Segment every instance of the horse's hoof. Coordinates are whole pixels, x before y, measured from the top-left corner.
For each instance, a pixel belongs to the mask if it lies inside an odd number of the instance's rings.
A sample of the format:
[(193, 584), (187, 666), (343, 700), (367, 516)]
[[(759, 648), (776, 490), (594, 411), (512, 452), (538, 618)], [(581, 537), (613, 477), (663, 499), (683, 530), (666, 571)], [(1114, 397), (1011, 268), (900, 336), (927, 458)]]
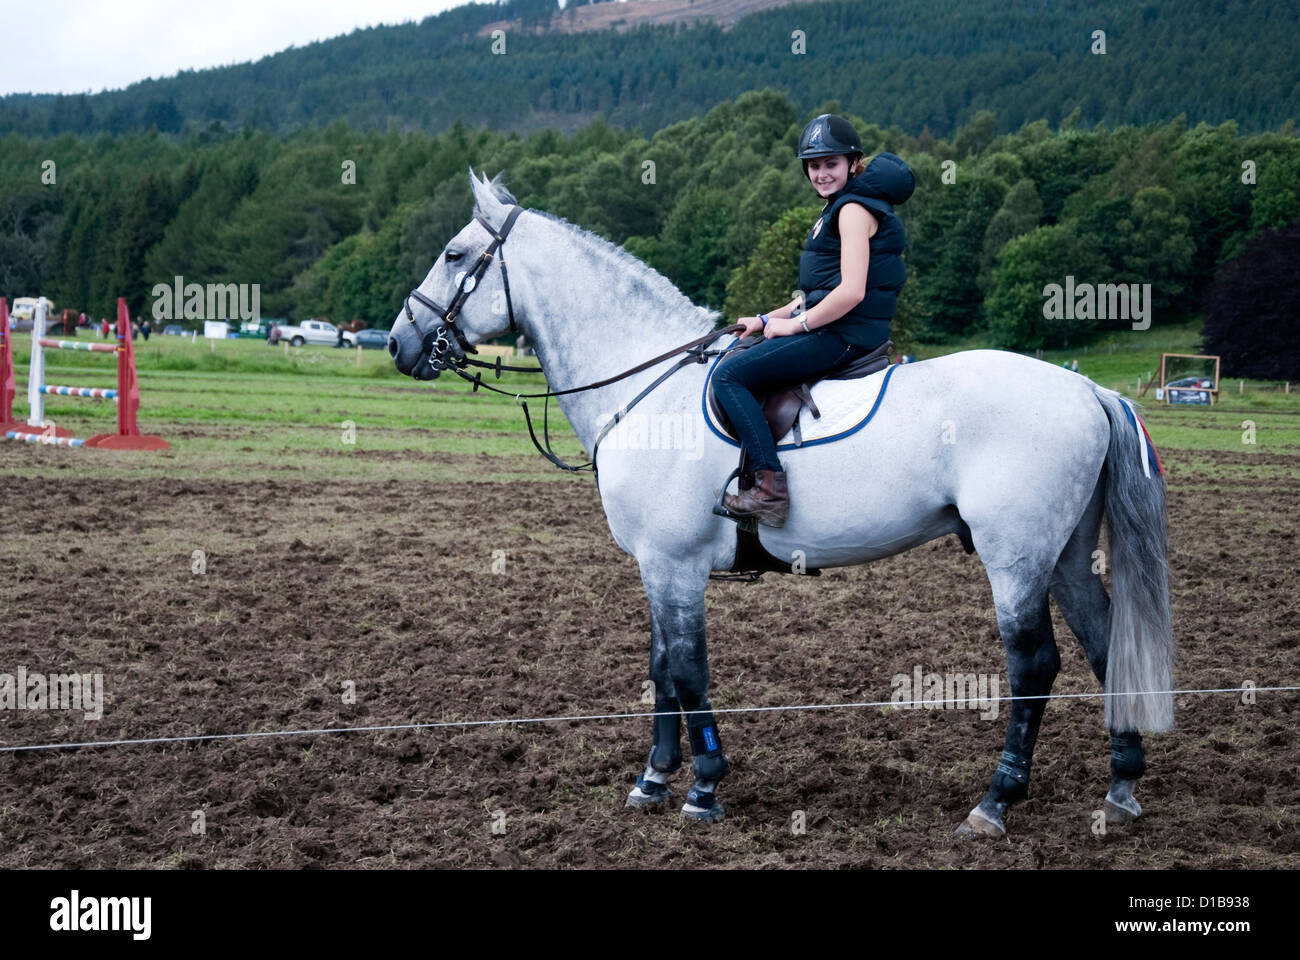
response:
[(682, 809), (683, 816), (699, 822), (714, 823), (722, 821), (724, 817), (724, 808), (714, 793), (692, 788), (688, 793), (686, 801)]
[(721, 822), (724, 818), (724, 810), (721, 804), (715, 800), (711, 807), (699, 807), (689, 803), (683, 804), (682, 813), (684, 817), (700, 822), (709, 823)]
[(1126, 798), (1118, 798), (1108, 794), (1104, 802), (1105, 822), (1109, 825), (1121, 825), (1131, 823), (1140, 817), (1142, 812), (1140, 805), (1136, 799), (1130, 795)]
[(1005, 827), (1001, 819), (991, 819), (976, 807), (954, 833), (959, 836), (1002, 838), (1006, 835)]
[(653, 781), (646, 781), (644, 777), (639, 777), (636, 785), (630, 792), (627, 798), (626, 806), (640, 809), (654, 810), (663, 808), (672, 797), (671, 789), (665, 784), (660, 784)]

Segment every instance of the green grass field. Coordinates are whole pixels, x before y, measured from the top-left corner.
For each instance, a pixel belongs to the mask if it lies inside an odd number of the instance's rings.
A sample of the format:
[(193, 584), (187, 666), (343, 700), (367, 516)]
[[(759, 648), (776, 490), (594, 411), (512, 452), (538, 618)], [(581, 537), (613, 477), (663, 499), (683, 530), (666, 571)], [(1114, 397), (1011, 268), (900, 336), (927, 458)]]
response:
[[(214, 341), (157, 336), (136, 342), (137, 367), (142, 385), (141, 429), (163, 435), (173, 446), (167, 453), (118, 455), (97, 451), (67, 451), (79, 467), (104, 476), (156, 476), (191, 472), (254, 481), (302, 471), (315, 479), (365, 484), (368, 480), (416, 475), (454, 480), (556, 479), (566, 476), (537, 456), (528, 437), (520, 408), (513, 399), (484, 391), (472, 395), (467, 383), (448, 375), (429, 385), (399, 375), (384, 350), (355, 351), (313, 346), (283, 349), (255, 339)], [(1141, 397), (1154, 441), (1160, 449), (1300, 455), (1300, 388), (1287, 395), (1279, 384), (1225, 379), (1223, 398), (1213, 407), (1174, 407), (1154, 401), (1154, 390)], [(1046, 362), (1078, 360), (1081, 373), (1132, 397), (1159, 365), (1161, 351), (1195, 353), (1200, 335), (1192, 324), (1121, 334), (1086, 349), (1044, 352)], [(47, 350), (46, 383), (82, 386), (115, 386), (114, 365), (105, 354)], [(47, 396), (46, 417), (82, 436), (112, 430), (114, 402)], [(14, 339), (18, 395), (13, 415), (25, 420), (29, 337), (19, 333)], [(583, 454), (556, 403), (551, 404), (553, 444), (563, 458), (574, 460)], [(49, 464), (10, 455), (5, 470), (16, 477), (46, 475)], [(1233, 472), (1262, 476), (1294, 470), (1289, 463), (1233, 466)], [(544, 388), (543, 377), (509, 373), (506, 381), (526, 393)], [(918, 360), (980, 345), (973, 342), (917, 348)], [(1215, 464), (1193, 457), (1190, 469), (1214, 477), (1221, 471)], [(347, 422), (355, 426), (355, 443), (344, 442)], [(541, 401), (530, 404), (540, 429)], [(414, 459), (395, 459), (396, 451), (418, 454)], [(1255, 443), (1243, 443), (1253, 422)], [(479, 457), (492, 457), (488, 470)]]

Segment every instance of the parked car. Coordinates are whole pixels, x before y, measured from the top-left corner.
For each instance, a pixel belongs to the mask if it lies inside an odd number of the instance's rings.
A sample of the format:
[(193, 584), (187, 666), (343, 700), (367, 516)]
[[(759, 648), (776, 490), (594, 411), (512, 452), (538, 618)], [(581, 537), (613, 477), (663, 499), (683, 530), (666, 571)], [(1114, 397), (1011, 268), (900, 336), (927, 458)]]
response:
[(1165, 385), (1167, 389), (1213, 389), (1215, 383), (1211, 378), (1198, 376), (1191, 376), (1172, 381)]
[(355, 335), (355, 343), (365, 349), (387, 349), (389, 330), (368, 328), (360, 331)]
[[(297, 347), (310, 343), (334, 346), (338, 344), (339, 329), (330, 322), (321, 320), (308, 320), (299, 325), (280, 325), (280, 338)], [(356, 335), (348, 331), (343, 331), (344, 345), (355, 346)]]
[(175, 324), (169, 324), (164, 327), (162, 333), (163, 335), (176, 336), (182, 336), (185, 334), (185, 330), (179, 325)]

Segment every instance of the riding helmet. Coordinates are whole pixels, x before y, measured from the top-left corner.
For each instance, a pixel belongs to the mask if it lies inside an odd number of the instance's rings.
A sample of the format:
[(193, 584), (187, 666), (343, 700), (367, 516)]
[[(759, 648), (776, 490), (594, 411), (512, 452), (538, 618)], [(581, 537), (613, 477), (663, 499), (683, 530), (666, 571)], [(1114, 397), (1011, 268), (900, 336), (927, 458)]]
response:
[[(860, 158), (863, 154), (860, 137), (852, 124), (840, 116), (832, 114), (823, 114), (816, 117), (805, 126), (799, 141), (798, 158), (804, 161), (811, 158), (845, 154), (855, 155)], [(806, 174), (807, 166), (806, 161), (803, 165)]]

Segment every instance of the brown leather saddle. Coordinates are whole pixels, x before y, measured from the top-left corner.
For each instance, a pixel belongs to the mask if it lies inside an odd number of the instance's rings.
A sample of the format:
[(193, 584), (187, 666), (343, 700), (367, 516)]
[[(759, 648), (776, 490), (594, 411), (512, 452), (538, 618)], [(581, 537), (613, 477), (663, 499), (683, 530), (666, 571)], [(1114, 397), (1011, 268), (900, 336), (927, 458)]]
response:
[[(799, 415), (805, 404), (815, 419), (821, 416), (811, 394), (811, 387), (821, 380), (846, 380), (864, 378), (888, 367), (893, 346), (892, 340), (887, 340), (878, 347), (868, 353), (802, 382), (790, 383), (756, 395), (776, 442), (793, 430), (795, 447), (802, 446), (803, 440), (799, 424)], [(732, 434), (736, 432), (725, 412), (716, 401), (711, 380), (708, 395), (710, 409), (718, 421)], [(747, 456), (742, 447), (741, 463), (738, 481), (742, 490), (752, 485), (752, 474), (746, 467)], [(732, 350), (741, 350), (763, 341), (761, 336), (742, 338)], [(719, 365), (727, 362), (725, 355)]]

